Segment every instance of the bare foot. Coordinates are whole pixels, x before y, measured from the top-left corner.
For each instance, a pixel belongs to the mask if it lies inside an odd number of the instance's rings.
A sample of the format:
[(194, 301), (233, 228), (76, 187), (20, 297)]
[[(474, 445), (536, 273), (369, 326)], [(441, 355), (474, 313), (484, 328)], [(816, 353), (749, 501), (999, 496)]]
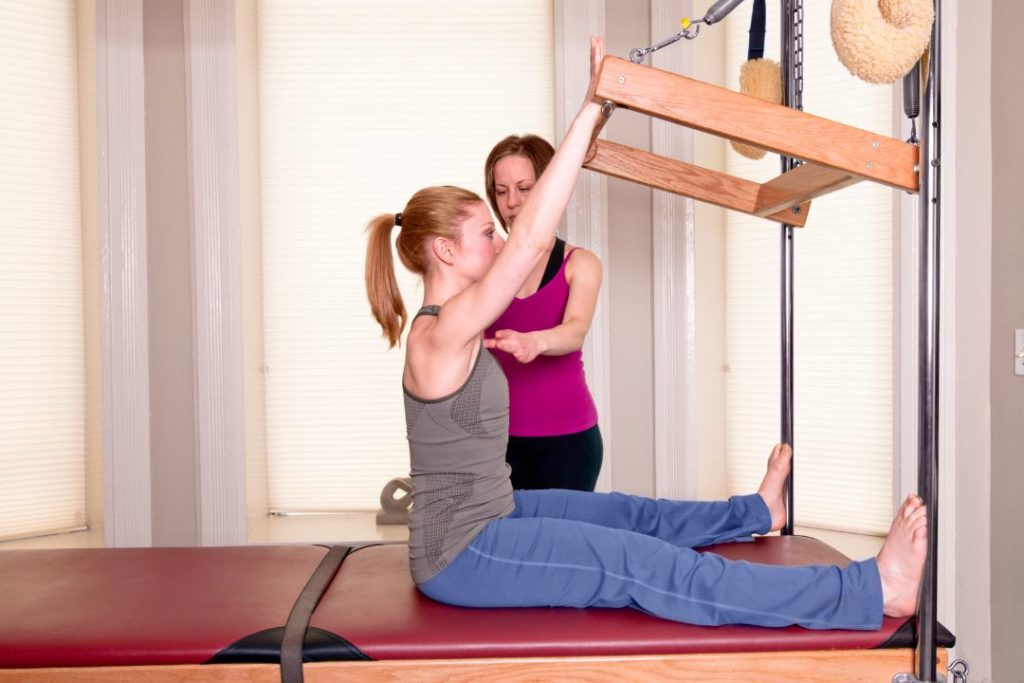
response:
[(877, 562), (882, 584), (884, 614), (893, 617), (907, 617), (916, 612), (919, 591), (927, 549), (928, 540), (926, 507), (920, 498), (914, 495), (909, 495), (897, 512), (886, 540), (877, 557)]
[(779, 443), (775, 445), (769, 458), (766, 474), (759, 487), (758, 491), (767, 505), (771, 515), (771, 531), (777, 531), (784, 526), (786, 519), (786, 513), (785, 490), (787, 478), (791, 468), (792, 450), (788, 444)]

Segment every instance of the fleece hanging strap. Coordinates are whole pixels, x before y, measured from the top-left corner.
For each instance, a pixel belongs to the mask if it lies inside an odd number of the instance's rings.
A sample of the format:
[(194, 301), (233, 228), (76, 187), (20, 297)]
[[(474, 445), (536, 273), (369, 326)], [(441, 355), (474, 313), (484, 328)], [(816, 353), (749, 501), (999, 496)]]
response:
[(761, 59), (764, 55), (764, 50), (766, 27), (766, 11), (765, 0), (754, 0), (749, 31), (747, 60)]
[[(773, 60), (764, 58), (764, 52), (766, 28), (766, 11), (765, 0), (754, 0), (749, 31), (747, 60), (740, 66), (739, 81), (740, 93), (776, 104), (782, 103), (782, 79), (781, 66)], [(764, 149), (730, 139), (730, 144), (736, 152), (745, 157), (755, 160), (763, 158), (766, 153)]]

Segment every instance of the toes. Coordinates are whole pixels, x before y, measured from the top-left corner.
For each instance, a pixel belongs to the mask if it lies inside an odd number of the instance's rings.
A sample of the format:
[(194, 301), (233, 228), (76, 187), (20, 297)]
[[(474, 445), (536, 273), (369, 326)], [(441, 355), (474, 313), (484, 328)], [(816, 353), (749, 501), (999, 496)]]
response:
[(773, 448), (770, 454), (768, 463), (770, 467), (776, 465), (781, 466), (788, 462), (791, 457), (792, 453), (791, 447), (785, 443), (777, 443)]
[(897, 532), (901, 530), (913, 536), (920, 530), (927, 530), (928, 522), (926, 506), (922, 505), (911, 507), (907, 503), (894, 520), (892, 532)]
[(910, 517), (915, 512), (923, 508), (923, 501), (917, 496), (910, 493), (904, 501), (900, 509), (900, 516), (906, 519)]

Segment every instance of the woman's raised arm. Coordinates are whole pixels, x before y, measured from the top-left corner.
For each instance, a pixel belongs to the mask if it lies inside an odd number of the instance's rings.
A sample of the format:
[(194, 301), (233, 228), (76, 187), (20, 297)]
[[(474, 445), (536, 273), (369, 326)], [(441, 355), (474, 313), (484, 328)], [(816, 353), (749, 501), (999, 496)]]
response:
[(515, 228), (491, 267), (482, 279), (449, 300), (444, 307), (438, 321), (437, 333), (455, 344), (469, 344), (506, 309), (550, 244), (572, 193), (595, 129), (603, 118), (601, 106), (593, 97), (600, 65), (604, 55), (604, 38), (592, 37), (590, 43), (591, 79), (586, 98), (550, 163), (538, 180), (516, 219)]

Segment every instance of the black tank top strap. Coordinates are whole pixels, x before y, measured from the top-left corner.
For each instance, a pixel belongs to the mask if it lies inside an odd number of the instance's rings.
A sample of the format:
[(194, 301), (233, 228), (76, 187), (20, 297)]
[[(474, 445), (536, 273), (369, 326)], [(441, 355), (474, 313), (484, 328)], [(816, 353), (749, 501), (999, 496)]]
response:
[(416, 314), (413, 319), (414, 320), (422, 315), (438, 316), (441, 309), (441, 305), (426, 305), (421, 308)]
[(540, 283), (538, 289), (542, 288), (552, 280), (558, 272), (564, 260), (566, 241), (556, 237), (555, 244), (552, 250)]

